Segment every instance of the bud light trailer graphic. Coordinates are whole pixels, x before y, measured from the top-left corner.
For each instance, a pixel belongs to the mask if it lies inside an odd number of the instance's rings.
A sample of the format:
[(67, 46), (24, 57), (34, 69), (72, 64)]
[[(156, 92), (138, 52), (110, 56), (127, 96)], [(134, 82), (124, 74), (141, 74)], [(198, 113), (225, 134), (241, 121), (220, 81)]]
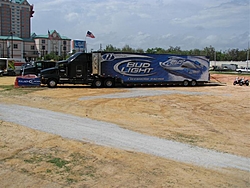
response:
[(158, 54), (146, 54), (112, 53), (102, 53), (102, 59), (101, 66), (102, 74), (106, 76), (110, 75), (121, 79), (123, 83), (154, 83), (177, 82), (181, 82), (185, 81), (185, 80), (189, 82), (193, 81), (198, 82), (207, 82), (209, 78), (209, 59), (204, 56), (184, 56), (180, 55)]

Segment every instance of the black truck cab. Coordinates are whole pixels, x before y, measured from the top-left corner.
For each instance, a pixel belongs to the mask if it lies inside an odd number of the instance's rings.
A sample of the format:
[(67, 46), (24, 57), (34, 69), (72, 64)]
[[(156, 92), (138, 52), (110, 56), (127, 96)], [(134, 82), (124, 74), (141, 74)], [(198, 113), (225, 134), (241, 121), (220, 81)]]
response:
[(49, 88), (50, 87), (56, 87), (58, 83), (59, 84), (86, 84), (90, 82), (91, 82), (91, 78), (90, 74), (92, 71), (92, 54), (79, 52), (80, 53), (76, 53), (71, 56), (66, 60), (61, 61), (57, 62), (55, 67), (43, 70), (42, 70), (40, 75), (41, 77), (41, 83), (43, 84), (47, 84)]
[(32, 74), (38, 75), (41, 71), (41, 70), (49, 68), (54, 67), (56, 66), (56, 62), (54, 61), (36, 61), (32, 63), (27, 63), (23, 66), (22, 66), (20, 71), (21, 75), (25, 75)]

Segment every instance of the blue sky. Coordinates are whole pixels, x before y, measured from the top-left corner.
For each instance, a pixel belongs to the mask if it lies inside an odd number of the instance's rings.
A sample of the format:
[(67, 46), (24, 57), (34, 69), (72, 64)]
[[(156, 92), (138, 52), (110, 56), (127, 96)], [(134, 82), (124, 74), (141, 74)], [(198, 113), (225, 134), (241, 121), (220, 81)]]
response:
[[(141, 48), (145, 50), (149, 48), (159, 47), (167, 49), (171, 46), (179, 46), (183, 50), (198, 49), (202, 49), (211, 45), (218, 51), (236, 48), (243, 50), (248, 48), (248, 43), (250, 40), (250, 0), (52, 0), (28, 0), (29, 3), (34, 5), (34, 16), (31, 20), (32, 24), (32, 32), (39, 34), (47, 34), (47, 30), (55, 30), (62, 35), (72, 39), (87, 39), (88, 49), (98, 50), (101, 43), (103, 48), (107, 45), (111, 44), (117, 48), (121, 48), (126, 45), (136, 49)], [(85, 37), (88, 30), (95, 34), (95, 39)]]

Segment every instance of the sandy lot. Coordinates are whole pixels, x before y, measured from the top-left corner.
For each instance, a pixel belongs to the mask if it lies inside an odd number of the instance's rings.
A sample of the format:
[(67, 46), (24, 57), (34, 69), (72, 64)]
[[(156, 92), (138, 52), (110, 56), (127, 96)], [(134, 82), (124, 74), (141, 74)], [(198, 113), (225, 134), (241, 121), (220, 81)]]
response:
[[(20, 104), (79, 116), (114, 123), (121, 127), (141, 133), (167, 139), (250, 158), (250, 86), (232, 86), (235, 75), (216, 75), (211, 75), (212, 81), (221, 82), (222, 86), (190, 87), (172, 87), (146, 88), (151, 92), (155, 90), (170, 91), (169, 95), (141, 96), (126, 98), (113, 98), (101, 97), (107, 95), (128, 92), (127, 88), (101, 89), (95, 89), (83, 86), (61, 86), (55, 89), (41, 88), (13, 88), (15, 77), (0, 77), (0, 103), (7, 104)], [(208, 169), (193, 165), (178, 162), (140, 153), (115, 149), (67, 139), (54, 135), (30, 129), (26, 127), (2, 121), (0, 113), (0, 146), (1, 150), (0, 157), (0, 180), (2, 187), (250, 187), (250, 172), (233, 169)], [(190, 94), (193, 92), (204, 93), (200, 95)], [(87, 100), (82, 100), (85, 96)]]

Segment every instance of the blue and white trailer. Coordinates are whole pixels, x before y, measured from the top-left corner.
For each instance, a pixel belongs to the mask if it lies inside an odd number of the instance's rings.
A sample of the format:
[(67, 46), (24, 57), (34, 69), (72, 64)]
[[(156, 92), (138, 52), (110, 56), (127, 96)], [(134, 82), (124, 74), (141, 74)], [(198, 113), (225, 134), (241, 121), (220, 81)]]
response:
[(187, 86), (194, 86), (199, 84), (203, 84), (209, 81), (209, 61), (208, 57), (202, 56), (190, 56), (166, 54), (151, 54), (143, 53), (144, 54), (135, 53), (106, 52), (95, 52), (91, 53), (76, 53), (66, 60), (58, 62), (56, 67), (41, 71), (41, 82), (48, 85), (50, 87), (56, 87), (57, 84), (88, 84), (97, 87), (113, 87), (119, 84), (127, 86), (148, 85), (169, 85), (171, 84)]

